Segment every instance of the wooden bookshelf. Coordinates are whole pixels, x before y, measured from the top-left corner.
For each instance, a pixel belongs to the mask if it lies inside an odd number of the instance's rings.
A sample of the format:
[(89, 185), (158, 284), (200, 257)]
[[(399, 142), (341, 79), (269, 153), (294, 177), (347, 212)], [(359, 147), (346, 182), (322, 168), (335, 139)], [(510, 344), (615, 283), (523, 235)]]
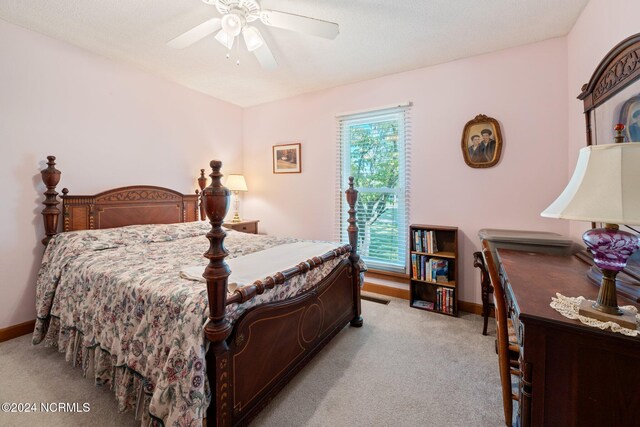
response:
[(457, 227), (414, 224), (409, 228), (410, 278), (410, 303), (412, 307), (457, 317), (458, 309), (458, 268)]

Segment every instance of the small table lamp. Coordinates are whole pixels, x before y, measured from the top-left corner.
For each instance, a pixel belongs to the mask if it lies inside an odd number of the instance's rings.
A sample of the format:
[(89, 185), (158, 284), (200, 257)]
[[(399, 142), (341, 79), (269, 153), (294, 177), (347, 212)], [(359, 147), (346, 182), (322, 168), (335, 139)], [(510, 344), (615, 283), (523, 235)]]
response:
[(616, 144), (589, 146), (581, 149), (573, 176), (563, 192), (540, 216), (604, 223), (605, 227), (586, 231), (583, 235), (583, 240), (593, 254), (594, 262), (603, 272), (602, 282), (596, 302), (584, 301), (579, 310), (579, 314), (603, 321), (613, 321), (626, 328), (637, 329), (635, 316), (624, 312), (618, 307), (615, 278), (618, 272), (625, 268), (627, 260), (640, 246), (638, 235), (617, 229), (619, 224), (640, 225), (640, 143), (636, 142), (622, 143), (622, 135), (623, 125), (616, 125)]
[(229, 174), (227, 178), (225, 185), (227, 188), (233, 192), (235, 200), (234, 201), (234, 206), (235, 212), (233, 217), (232, 222), (235, 223), (241, 222), (238, 209), (239, 205), (239, 192), (241, 191), (245, 192), (248, 191), (244, 176), (239, 174)]

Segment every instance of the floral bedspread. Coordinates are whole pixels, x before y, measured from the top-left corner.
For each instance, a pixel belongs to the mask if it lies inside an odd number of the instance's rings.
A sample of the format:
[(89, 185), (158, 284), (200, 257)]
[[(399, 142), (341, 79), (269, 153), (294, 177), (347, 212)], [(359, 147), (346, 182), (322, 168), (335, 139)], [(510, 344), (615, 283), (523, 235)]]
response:
[[(43, 341), (65, 353), (67, 360), (82, 366), (86, 376), (92, 368), (97, 385), (108, 384), (114, 389), (121, 411), (135, 410), (143, 425), (163, 423), (168, 426), (200, 426), (211, 397), (205, 371), (205, 343), (203, 327), (208, 316), (207, 291), (204, 283), (182, 279), (179, 274), (181, 268), (200, 264), (204, 267), (208, 262), (202, 255), (209, 247), (205, 235), (211, 228), (205, 221), (181, 224), (134, 226), (111, 229), (61, 233), (51, 240), (45, 252), (37, 281), (37, 319), (33, 337), (34, 345)], [(266, 302), (288, 298), (315, 285), (347, 255), (343, 255), (304, 275), (298, 276), (244, 304), (227, 306), (226, 316), (232, 323), (249, 307)], [(229, 259), (297, 240), (261, 235), (251, 235), (229, 230), (225, 242)]]

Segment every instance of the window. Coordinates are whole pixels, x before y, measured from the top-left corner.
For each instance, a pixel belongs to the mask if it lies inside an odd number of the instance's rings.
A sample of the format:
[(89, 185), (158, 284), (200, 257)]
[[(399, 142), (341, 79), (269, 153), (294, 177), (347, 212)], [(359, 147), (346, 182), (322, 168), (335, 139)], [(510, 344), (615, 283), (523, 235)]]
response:
[(409, 105), (395, 107), (361, 113), (338, 116), (338, 154), (339, 188), (337, 192), (338, 208), (338, 226), (340, 241), (348, 242), (346, 223), (348, 207), (344, 198), (344, 192), (348, 186), (348, 177), (353, 175), (355, 187), (359, 192), (358, 201), (356, 206), (359, 232), (358, 251), (370, 268), (398, 272), (406, 272), (406, 265), (408, 206), (408, 188), (409, 116)]

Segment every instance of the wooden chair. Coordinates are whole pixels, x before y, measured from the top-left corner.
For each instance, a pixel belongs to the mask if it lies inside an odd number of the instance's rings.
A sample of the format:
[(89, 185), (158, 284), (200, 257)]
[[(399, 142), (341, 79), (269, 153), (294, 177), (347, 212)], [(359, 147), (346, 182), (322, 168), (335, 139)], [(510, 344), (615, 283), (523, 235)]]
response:
[(482, 335), (487, 335), (488, 318), (489, 318), (491, 311), (495, 309), (494, 305), (489, 299), (493, 292), (493, 291), (483, 257), (481, 251), (473, 252), (474, 260), (473, 266), (481, 270), (481, 290), (482, 306), (483, 326)]
[(499, 365), (505, 421), (506, 425), (512, 427), (513, 404), (513, 400), (519, 400), (517, 394), (513, 393), (512, 388), (511, 375), (520, 375), (517, 357), (520, 351), (515, 334), (512, 326), (508, 327), (511, 321), (508, 316), (504, 289), (497, 270), (497, 265), (495, 262), (487, 241), (484, 240), (482, 252), (489, 278), (494, 290), (493, 294), (494, 298), (496, 321), (497, 348), (498, 352)]

